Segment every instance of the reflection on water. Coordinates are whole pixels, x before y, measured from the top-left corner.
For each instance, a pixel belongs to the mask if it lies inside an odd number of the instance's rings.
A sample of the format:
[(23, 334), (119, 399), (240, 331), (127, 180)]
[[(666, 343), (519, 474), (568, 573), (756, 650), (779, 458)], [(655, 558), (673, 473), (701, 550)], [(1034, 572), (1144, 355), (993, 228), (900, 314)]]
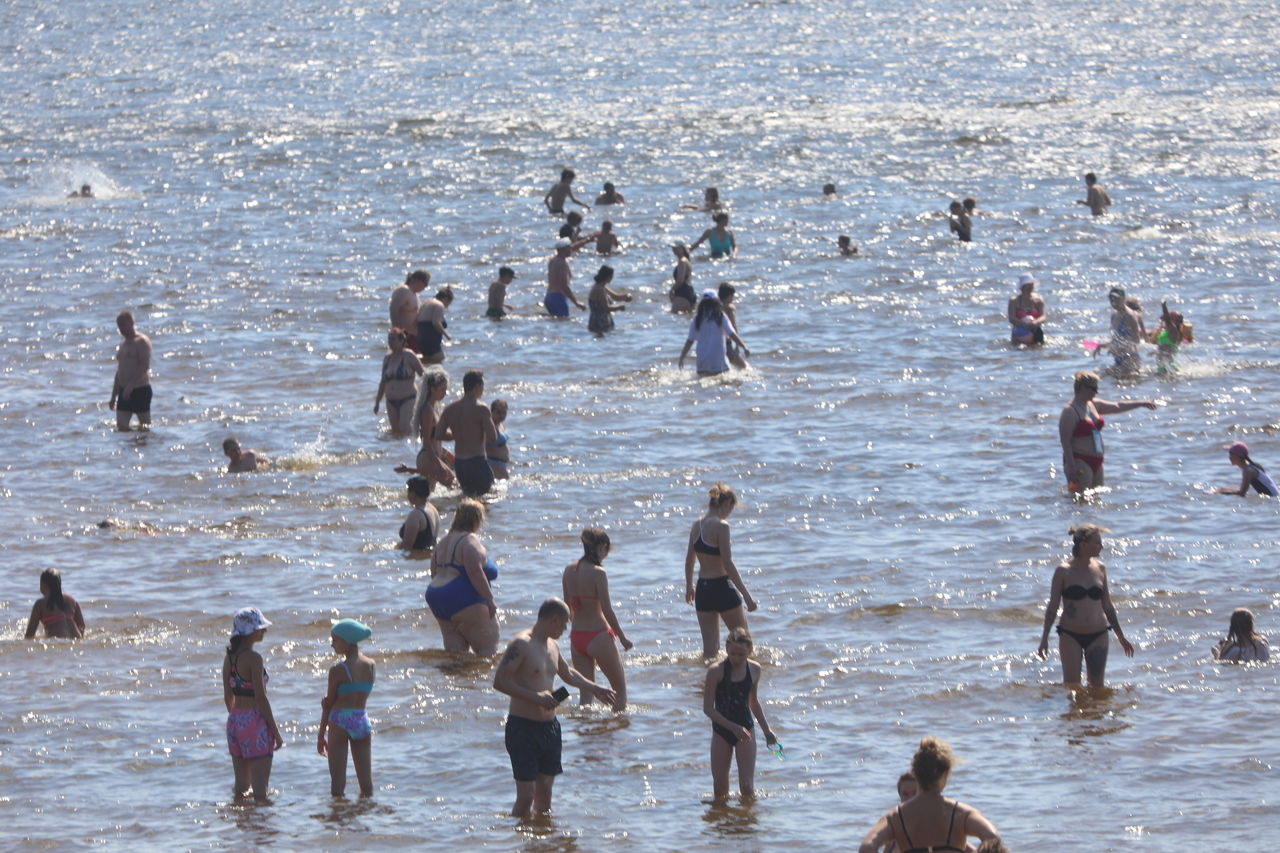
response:
[(722, 838), (732, 839), (737, 843), (756, 834), (758, 827), (758, 815), (759, 801), (752, 799), (747, 800), (704, 801), (708, 806), (702, 817), (707, 830)]
[(1138, 706), (1137, 689), (1130, 687), (1113, 688), (1105, 686), (1064, 686), (1069, 700), (1068, 709), (1058, 718), (1070, 725), (1066, 738), (1068, 744), (1076, 746), (1092, 743), (1092, 739), (1101, 738), (1119, 733), (1130, 727), (1132, 723), (1123, 717), (1123, 713)]

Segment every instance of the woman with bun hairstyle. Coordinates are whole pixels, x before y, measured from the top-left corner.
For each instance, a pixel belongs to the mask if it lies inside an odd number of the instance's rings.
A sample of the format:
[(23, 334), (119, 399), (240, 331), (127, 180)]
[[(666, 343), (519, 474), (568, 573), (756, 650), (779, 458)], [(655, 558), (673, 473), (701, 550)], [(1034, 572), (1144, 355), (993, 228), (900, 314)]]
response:
[(1233, 612), (1230, 618), (1228, 636), (1213, 648), (1214, 659), (1225, 662), (1264, 662), (1269, 660), (1269, 650), (1266, 639), (1255, 632), (1254, 615), (1249, 609), (1239, 608)]
[[(601, 564), (611, 551), (611, 541), (602, 528), (591, 527), (582, 531), (583, 556), (566, 567), (562, 575), (563, 597), (570, 607), (571, 619), (570, 640), (573, 668), (593, 682), (597, 665), (608, 680), (616, 698), (613, 708), (617, 712), (625, 709), (627, 700), (624, 667), (615, 640), (627, 651), (634, 647), (622, 628), (611, 604), (607, 573)], [(584, 689), (581, 693), (581, 705), (592, 703), (593, 693)]]
[(271, 624), (257, 608), (247, 607), (237, 611), (233, 619), (233, 628), (221, 671), (221, 679), (228, 718), (226, 727), (227, 741), (233, 764), (235, 797), (243, 797), (251, 788), (256, 802), (266, 802), (273, 755), (284, 743), (274, 719), (266, 692), (267, 676), (262, 657), (253, 647), (264, 638), (266, 630)]
[(1042, 637), (1038, 650), (1041, 659), (1047, 658), (1049, 632), (1061, 606), (1063, 615), (1057, 627), (1064, 684), (1080, 685), (1082, 659), (1086, 669), (1090, 687), (1102, 687), (1109, 648), (1108, 634), (1113, 630), (1126, 655), (1132, 657), (1135, 649), (1124, 636), (1111, 599), (1105, 565), (1098, 559), (1103, 547), (1102, 534), (1108, 530), (1092, 523), (1069, 528), (1072, 544), (1072, 558), (1056, 567), (1052, 580), (1050, 599), (1045, 612)]
[(977, 809), (956, 800), (948, 800), (943, 795), (951, 770), (957, 762), (949, 746), (942, 740), (932, 737), (921, 738), (911, 766), (919, 787), (918, 794), (886, 813), (863, 839), (858, 853), (876, 853), (891, 839), (903, 853), (962, 853), (967, 849), (966, 842), (971, 837), (984, 841), (999, 838), (998, 830)]
[(84, 635), (85, 625), (79, 604), (72, 596), (63, 593), (60, 573), (55, 567), (42, 571), (40, 578), (41, 598), (34, 603), (25, 634), (26, 639), (33, 639), (42, 624), (47, 638), (81, 639)]
[[(747, 611), (754, 612), (759, 606), (747, 589), (733, 560), (727, 519), (736, 507), (737, 499), (732, 489), (719, 481), (710, 488), (708, 507), (704, 515), (693, 523), (689, 535), (685, 562), (686, 602), (695, 605), (703, 644), (703, 657), (715, 657), (720, 651), (719, 630), (720, 620), (730, 631), (748, 628), (743, 606), (745, 600)], [(698, 568), (698, 577), (695, 585), (693, 569), (696, 561)]]

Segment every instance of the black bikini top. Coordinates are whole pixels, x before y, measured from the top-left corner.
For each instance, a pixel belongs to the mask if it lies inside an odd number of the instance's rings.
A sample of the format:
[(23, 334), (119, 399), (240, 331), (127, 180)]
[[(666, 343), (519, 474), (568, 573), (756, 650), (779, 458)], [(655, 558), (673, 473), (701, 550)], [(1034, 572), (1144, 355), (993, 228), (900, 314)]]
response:
[(693, 550), (700, 553), (717, 556), (721, 555), (721, 550), (719, 546), (713, 546), (705, 542), (702, 535), (702, 523), (700, 520), (698, 534), (693, 545)]
[(1080, 585), (1073, 585), (1064, 589), (1062, 595), (1066, 600), (1077, 601), (1082, 600), (1087, 597), (1096, 600), (1101, 600), (1103, 593), (1103, 587), (1096, 585), (1086, 588)]

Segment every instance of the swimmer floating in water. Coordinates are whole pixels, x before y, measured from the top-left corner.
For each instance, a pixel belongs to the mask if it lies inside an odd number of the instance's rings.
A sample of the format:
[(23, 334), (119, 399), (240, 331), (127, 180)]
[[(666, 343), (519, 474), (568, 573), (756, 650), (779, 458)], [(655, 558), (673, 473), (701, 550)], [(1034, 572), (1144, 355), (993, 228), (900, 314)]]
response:
[(1262, 466), (1250, 458), (1248, 445), (1243, 442), (1236, 442), (1226, 447), (1231, 464), (1241, 469), (1241, 482), (1239, 487), (1219, 487), (1214, 491), (1219, 494), (1228, 494), (1246, 496), (1250, 487), (1263, 496), (1278, 497), (1280, 494), (1274, 481)]
[(259, 467), (268, 465), (270, 461), (267, 457), (253, 450), (243, 450), (236, 438), (227, 438), (222, 445), (223, 450), (228, 459), (227, 473), (235, 473), (256, 472)]

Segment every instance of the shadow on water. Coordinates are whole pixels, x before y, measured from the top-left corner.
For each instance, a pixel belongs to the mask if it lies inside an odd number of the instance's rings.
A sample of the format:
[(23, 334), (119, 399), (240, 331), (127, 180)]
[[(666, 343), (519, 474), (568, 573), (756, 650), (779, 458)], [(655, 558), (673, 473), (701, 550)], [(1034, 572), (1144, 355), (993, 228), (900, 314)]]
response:
[(755, 799), (742, 801), (704, 801), (709, 806), (703, 816), (703, 820), (714, 834), (721, 837), (740, 839), (745, 836), (752, 836), (756, 834), (758, 821)]
[(348, 832), (368, 832), (372, 830), (361, 818), (372, 815), (384, 816), (394, 814), (394, 810), (386, 806), (381, 806), (372, 798), (361, 797), (354, 799), (343, 797), (330, 797), (328, 811), (322, 811), (312, 815), (313, 819)]
[(1060, 717), (1063, 722), (1071, 725), (1066, 741), (1072, 745), (1084, 745), (1090, 743), (1090, 739), (1112, 735), (1129, 728), (1132, 724), (1121, 717), (1124, 712), (1136, 706), (1137, 702), (1131, 689), (1124, 688), (1070, 686), (1064, 688), (1068, 693), (1069, 707)]
[(535, 815), (518, 823), (514, 829), (521, 842), (520, 850), (530, 853), (562, 853), (579, 850), (579, 842), (577, 837), (557, 828), (551, 814), (544, 813)]

